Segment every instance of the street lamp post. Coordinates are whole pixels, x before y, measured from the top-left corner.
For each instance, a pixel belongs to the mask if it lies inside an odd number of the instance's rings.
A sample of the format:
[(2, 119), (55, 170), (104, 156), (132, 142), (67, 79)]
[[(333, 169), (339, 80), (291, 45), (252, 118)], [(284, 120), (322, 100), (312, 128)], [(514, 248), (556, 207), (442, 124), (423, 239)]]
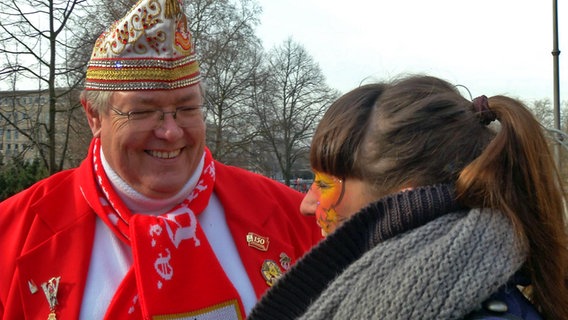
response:
[[(554, 105), (554, 126), (555, 130), (561, 131), (560, 119), (560, 105), (559, 82), (559, 59), (560, 51), (558, 47), (558, 7), (557, 0), (553, 0), (553, 52), (552, 50), (553, 59), (554, 99), (553, 103)], [(556, 162), (559, 169), (561, 167), (560, 158), (562, 136), (557, 135), (555, 140), (559, 140), (555, 145), (555, 152)]]

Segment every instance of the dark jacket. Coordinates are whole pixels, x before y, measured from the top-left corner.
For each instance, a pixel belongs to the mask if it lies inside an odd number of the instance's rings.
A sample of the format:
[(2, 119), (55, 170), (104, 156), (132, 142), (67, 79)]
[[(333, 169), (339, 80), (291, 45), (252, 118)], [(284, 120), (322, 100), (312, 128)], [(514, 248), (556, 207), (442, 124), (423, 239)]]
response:
[(517, 285), (528, 285), (527, 281), (518, 276), (484, 302), (482, 308), (469, 315), (466, 319), (469, 320), (498, 320), (503, 319), (518, 320), (522, 319), (527, 320), (541, 320), (543, 318), (528, 299), (521, 293), (517, 287)]

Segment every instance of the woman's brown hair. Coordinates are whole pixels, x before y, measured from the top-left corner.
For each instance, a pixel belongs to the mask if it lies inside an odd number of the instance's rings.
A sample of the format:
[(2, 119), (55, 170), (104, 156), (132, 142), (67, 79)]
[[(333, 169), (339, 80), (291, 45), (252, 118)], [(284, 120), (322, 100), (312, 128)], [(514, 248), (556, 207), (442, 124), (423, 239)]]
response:
[(487, 119), (480, 119), (480, 113), (469, 100), (463, 97), (456, 87), (441, 79), (427, 76), (410, 76), (385, 85), (371, 112), (360, 147), (354, 148), (358, 174), (372, 185), (378, 197), (399, 191), (402, 187), (428, 185), (439, 183), (455, 183), (459, 201), (467, 206), (493, 208), (503, 212), (511, 219), (521, 239), (525, 240), (528, 250), (528, 258), (522, 271), (531, 279), (530, 299), (547, 319), (568, 319), (568, 242), (565, 217), (566, 195), (542, 127), (528, 109), (520, 101), (502, 96), (489, 97), (485, 111), (493, 113), (500, 125), (500, 129), (485, 125)]
[(361, 140), (366, 131), (367, 124), (376, 99), (383, 92), (384, 84), (367, 84), (354, 89), (341, 97), (330, 106), (319, 123), (311, 142), (310, 160), (312, 169), (320, 172), (324, 172), (340, 178), (363, 178), (356, 159), (357, 151), (361, 145)]

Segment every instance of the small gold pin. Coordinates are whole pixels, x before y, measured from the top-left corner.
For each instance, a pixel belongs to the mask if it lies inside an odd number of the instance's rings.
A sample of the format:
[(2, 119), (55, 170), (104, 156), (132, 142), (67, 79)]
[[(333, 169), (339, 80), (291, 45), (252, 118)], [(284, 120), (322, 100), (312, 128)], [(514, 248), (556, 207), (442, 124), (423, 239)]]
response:
[(247, 242), (249, 246), (257, 249), (263, 251), (267, 251), (269, 246), (269, 239), (270, 238), (261, 236), (252, 232), (249, 232), (246, 237)]
[(28, 286), (31, 293), (31, 294), (35, 294), (38, 290), (38, 287), (37, 286), (31, 278), (29, 281), (28, 279)]
[(54, 277), (49, 280), (41, 285), (50, 307), (50, 312), (48, 316), (48, 320), (56, 320), (56, 312), (55, 308), (58, 303), (57, 299), (57, 295), (59, 283), (61, 276), (57, 277)]
[(266, 281), (267, 285), (271, 287), (276, 283), (276, 282), (282, 275), (283, 274), (277, 263), (272, 260), (265, 260), (262, 265), (261, 270), (262, 275)]

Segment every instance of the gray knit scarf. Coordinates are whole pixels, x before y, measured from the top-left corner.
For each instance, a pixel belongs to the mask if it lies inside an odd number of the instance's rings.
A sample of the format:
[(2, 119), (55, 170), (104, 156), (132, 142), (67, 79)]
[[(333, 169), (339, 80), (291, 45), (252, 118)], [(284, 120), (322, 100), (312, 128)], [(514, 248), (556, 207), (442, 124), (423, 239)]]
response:
[(521, 267), (526, 258), (526, 252), (510, 221), (501, 213), (494, 210), (465, 209), (456, 202), (451, 184), (424, 187), (390, 196), (370, 205), (352, 218), (313, 249), (279, 280), (251, 312), (250, 319), (404, 319), (461, 319), (475, 309), (501, 286), (505, 285)]
[(460, 319), (476, 308), (495, 291), (509, 280), (521, 266), (526, 258), (510, 222), (500, 213), (475, 209), (465, 213), (454, 213), (443, 216), (423, 226), (379, 244), (365, 254), (342, 273), (320, 296), (300, 319)]

